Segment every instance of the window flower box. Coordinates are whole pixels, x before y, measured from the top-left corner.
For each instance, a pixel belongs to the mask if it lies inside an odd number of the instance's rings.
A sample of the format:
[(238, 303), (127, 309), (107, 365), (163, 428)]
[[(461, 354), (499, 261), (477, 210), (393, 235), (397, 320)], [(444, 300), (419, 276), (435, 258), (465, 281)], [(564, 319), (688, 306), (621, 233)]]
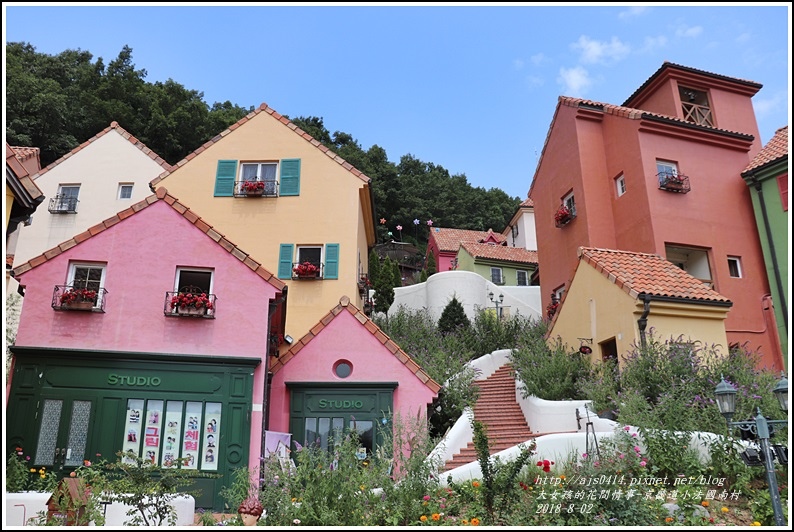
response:
[(576, 213), (574, 209), (570, 208), (566, 205), (562, 204), (557, 210), (554, 215), (555, 221), (555, 226), (559, 228), (567, 224), (576, 217)]
[(264, 195), (265, 189), (265, 183), (261, 181), (245, 181), (240, 184), (240, 189), (243, 194), (249, 197), (260, 197)]
[(78, 288), (68, 285), (60, 285), (55, 287), (53, 295), (52, 306), (55, 310), (97, 311), (103, 311), (104, 303), (104, 297), (106, 290), (102, 288), (94, 290), (83, 288)]
[(199, 290), (183, 289), (178, 292), (166, 292), (166, 305), (165, 314), (173, 316), (202, 317), (214, 317), (214, 313), (216, 308), (216, 296)]
[(666, 191), (682, 193), (686, 193), (690, 191), (689, 178), (685, 175), (669, 173), (670, 172), (662, 172), (657, 175), (659, 182), (659, 188)]
[(318, 279), (320, 275), (320, 266), (315, 264), (308, 261), (297, 264), (293, 269), (293, 278), (300, 279)]

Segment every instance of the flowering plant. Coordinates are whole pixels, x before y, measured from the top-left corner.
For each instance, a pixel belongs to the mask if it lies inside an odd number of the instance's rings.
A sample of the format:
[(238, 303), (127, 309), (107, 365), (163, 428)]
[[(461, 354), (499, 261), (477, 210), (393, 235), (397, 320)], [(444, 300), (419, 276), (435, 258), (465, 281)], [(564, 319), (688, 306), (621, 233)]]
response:
[(60, 295), (60, 301), (61, 305), (85, 301), (95, 302), (97, 297), (97, 292), (93, 290), (77, 288), (70, 288)]
[(264, 191), (265, 187), (265, 183), (261, 181), (244, 181), (241, 185), (241, 191), (245, 193), (260, 193)]
[(58, 478), (53, 471), (47, 471), (45, 467), (35, 468), (30, 463), (31, 457), (24, 455), (22, 448), (16, 447), (14, 452), (10, 453), (7, 460), (6, 477), (6, 491), (9, 493), (17, 493), (25, 491), (52, 492), (58, 482)]
[(556, 313), (560, 304), (559, 301), (552, 301), (547, 307), (547, 316), (550, 321)]
[(555, 214), (555, 222), (559, 223), (565, 220), (571, 216), (571, 212), (565, 205), (561, 205), (558, 209)]
[(247, 514), (257, 516), (261, 516), (263, 512), (263, 508), (259, 500), (254, 496), (250, 496), (242, 502), (238, 508), (238, 512), (241, 514)]
[(213, 308), (213, 304), (210, 300), (209, 296), (205, 293), (196, 294), (192, 293), (184, 293), (180, 292), (172, 297), (170, 303), (172, 309), (177, 308), (181, 309), (190, 308), (205, 309), (210, 310)]
[(307, 276), (316, 276), (319, 272), (319, 266), (316, 265), (308, 261), (306, 261), (295, 266), (293, 270), (295, 274), (302, 277)]

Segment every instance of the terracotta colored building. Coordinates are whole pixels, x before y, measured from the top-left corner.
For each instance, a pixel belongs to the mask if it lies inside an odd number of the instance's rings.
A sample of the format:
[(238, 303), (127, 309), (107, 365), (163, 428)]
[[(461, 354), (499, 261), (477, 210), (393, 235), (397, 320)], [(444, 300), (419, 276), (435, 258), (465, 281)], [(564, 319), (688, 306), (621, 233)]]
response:
[[(552, 295), (562, 296), (578, 262), (577, 251), (580, 246), (657, 254), (672, 262), (733, 303), (725, 322), (728, 342), (762, 352), (762, 365), (780, 371), (784, 366), (767, 276), (750, 194), (741, 174), (762, 147), (751, 99), (761, 88), (760, 84), (666, 62), (621, 105), (560, 96), (528, 196), (534, 201), (543, 306), (550, 304)], [(648, 320), (655, 319), (652, 305)]]
[(456, 269), (457, 265), (456, 259), (461, 242), (505, 244), (506, 237), (491, 230), (481, 231), (436, 227), (432, 227), (430, 231), (427, 248), (427, 258), (429, 259), (431, 252), (435, 258), (437, 273)]

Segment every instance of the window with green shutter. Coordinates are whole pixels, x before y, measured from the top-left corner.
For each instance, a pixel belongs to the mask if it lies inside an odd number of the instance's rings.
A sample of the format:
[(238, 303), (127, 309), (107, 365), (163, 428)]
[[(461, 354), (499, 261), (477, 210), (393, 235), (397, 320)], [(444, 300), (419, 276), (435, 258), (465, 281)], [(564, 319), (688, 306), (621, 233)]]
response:
[(281, 174), (280, 181), (280, 196), (298, 196), (300, 193), (300, 173), (301, 159), (282, 159), (280, 167)]
[(234, 190), (237, 164), (237, 160), (219, 160), (217, 165), (216, 178), (214, 192), (214, 196), (219, 197), (230, 197), (234, 195)]
[(280, 244), (279, 259), (277, 277), (280, 279), (291, 279), (293, 266), (292, 263), (294, 244)]
[(324, 279), (338, 279), (339, 269), (338, 265), (339, 259), (339, 244), (325, 244), (325, 260)]

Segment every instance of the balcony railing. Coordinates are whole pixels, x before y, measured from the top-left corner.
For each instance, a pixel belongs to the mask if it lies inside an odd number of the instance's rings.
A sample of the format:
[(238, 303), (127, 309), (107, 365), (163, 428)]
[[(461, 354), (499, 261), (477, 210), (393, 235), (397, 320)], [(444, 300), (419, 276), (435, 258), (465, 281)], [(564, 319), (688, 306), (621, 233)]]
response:
[(96, 290), (89, 290), (80, 288), (76, 288), (72, 285), (56, 285), (54, 289), (52, 300), (52, 309), (59, 311), (80, 311), (105, 312), (105, 304), (107, 292), (103, 287)]
[(710, 107), (688, 102), (682, 102), (682, 106), (684, 113), (684, 119), (685, 121), (694, 123), (699, 125), (713, 127), (713, 124)]
[(76, 197), (55, 195), (57, 196), (50, 199), (48, 209), (50, 213), (57, 214), (72, 214), (77, 212), (78, 199)]
[(372, 285), (367, 274), (362, 274), (358, 282), (358, 286), (360, 297), (364, 300), (368, 298), (369, 291), (372, 287)]
[(564, 226), (571, 222), (577, 215), (575, 205), (561, 205), (558, 209), (555, 214), (555, 227), (559, 228)]
[(195, 287), (185, 287), (178, 291), (166, 292), (164, 303), (164, 315), (170, 317), (213, 318), (214, 318), (217, 307), (217, 297), (213, 294), (208, 294)]
[(666, 172), (659, 172), (657, 176), (659, 184), (659, 189), (679, 193), (687, 193), (691, 190), (688, 176)]
[(234, 197), (278, 197), (278, 192), (279, 184), (277, 180), (272, 180), (256, 181), (250, 180), (248, 181), (239, 181), (235, 182), (234, 191)]
[(293, 263), (292, 274), (292, 280), (319, 280), (323, 279), (324, 263), (313, 263), (306, 261), (299, 263)]

